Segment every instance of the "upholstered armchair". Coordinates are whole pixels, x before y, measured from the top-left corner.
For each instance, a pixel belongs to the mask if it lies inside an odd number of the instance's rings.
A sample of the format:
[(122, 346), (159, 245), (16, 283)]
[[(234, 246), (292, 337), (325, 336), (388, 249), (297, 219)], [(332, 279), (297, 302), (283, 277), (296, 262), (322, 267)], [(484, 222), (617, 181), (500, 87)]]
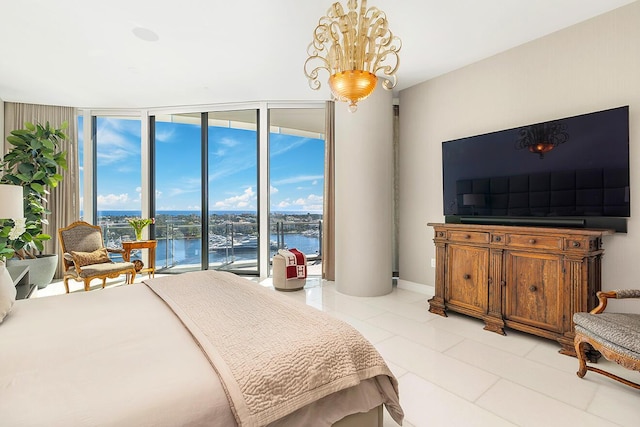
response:
[(67, 227), (57, 230), (63, 255), (64, 273), (63, 279), (66, 293), (69, 293), (68, 279), (84, 282), (84, 290), (89, 291), (91, 279), (102, 279), (102, 288), (105, 288), (106, 278), (114, 278), (122, 274), (131, 274), (129, 283), (133, 283), (136, 273), (134, 264), (130, 262), (115, 262), (110, 259), (109, 253), (123, 253), (122, 249), (112, 249), (104, 246), (101, 228), (82, 221), (77, 221)]
[(583, 378), (588, 370), (601, 374), (640, 390), (640, 384), (633, 382), (602, 369), (587, 365), (588, 351), (594, 349), (607, 359), (617, 363), (630, 370), (640, 371), (640, 314), (630, 313), (604, 313), (609, 298), (621, 299), (626, 298), (640, 298), (640, 289), (628, 289), (606, 292), (598, 292), (599, 305), (589, 313), (579, 312), (574, 314), (573, 318), (575, 325), (575, 347), (579, 362), (579, 369), (577, 373), (579, 377)]

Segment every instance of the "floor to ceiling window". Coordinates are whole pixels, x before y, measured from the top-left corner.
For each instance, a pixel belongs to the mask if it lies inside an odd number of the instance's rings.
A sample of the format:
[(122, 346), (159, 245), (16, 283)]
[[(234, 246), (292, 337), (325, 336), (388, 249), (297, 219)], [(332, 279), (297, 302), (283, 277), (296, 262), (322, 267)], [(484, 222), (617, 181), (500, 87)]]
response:
[(208, 194), (209, 216), (209, 263), (211, 268), (254, 274), (258, 274), (258, 261), (260, 236), (258, 222), (258, 111), (254, 109), (245, 110), (208, 112), (207, 116), (208, 120)]
[(321, 244), (324, 178), (324, 143), (325, 109), (286, 109), (273, 109), (269, 111), (270, 128), (269, 138), (270, 214), (269, 218), (271, 239), (276, 242), (277, 248), (296, 249), (306, 254), (310, 273), (321, 274)]
[(202, 226), (203, 222), (202, 203), (202, 184), (201, 113), (196, 113), (183, 114), (161, 115), (155, 116), (155, 220), (155, 237), (158, 242), (156, 253), (156, 267), (160, 269), (170, 269), (177, 272), (191, 270), (198, 270), (202, 268)]
[(95, 173), (96, 215), (97, 224), (103, 226), (103, 236), (107, 246), (115, 247), (119, 246), (122, 240), (135, 240), (133, 229), (129, 226), (127, 219), (141, 216), (141, 119), (137, 117), (109, 117), (97, 116), (95, 120), (95, 149), (96, 169)]
[(270, 258), (281, 248), (296, 248), (305, 253), (312, 264), (320, 264), (322, 257), (321, 249), (324, 172), (324, 107), (316, 105), (250, 103), (234, 107), (189, 108), (184, 112), (163, 110), (142, 112), (139, 116), (127, 111), (117, 112), (112, 116), (87, 111), (79, 121), (79, 133), (95, 143), (78, 148), (85, 161), (97, 165), (88, 168), (82, 200), (85, 220), (102, 225), (106, 245), (117, 247), (124, 240), (136, 238), (126, 219), (154, 215), (155, 225), (150, 230), (150, 236), (158, 241), (155, 266), (161, 272), (178, 272), (203, 269), (219, 269), (246, 274), (269, 275)]

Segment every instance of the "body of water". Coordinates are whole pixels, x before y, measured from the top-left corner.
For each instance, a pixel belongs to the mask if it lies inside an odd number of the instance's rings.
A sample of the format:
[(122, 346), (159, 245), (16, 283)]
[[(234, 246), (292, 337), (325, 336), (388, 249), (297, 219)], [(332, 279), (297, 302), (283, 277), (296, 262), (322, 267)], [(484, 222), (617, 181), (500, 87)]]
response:
[[(201, 239), (179, 239), (169, 240), (159, 239), (156, 251), (156, 267), (160, 268), (168, 266), (195, 264), (201, 264)], [(230, 248), (213, 250), (209, 251), (209, 264), (224, 264), (236, 261), (244, 261), (257, 260), (258, 256), (257, 248), (245, 247), (241, 248)], [(320, 248), (320, 241), (318, 237), (312, 237), (300, 234), (285, 234), (285, 244), (288, 249), (295, 248), (308, 256), (317, 255)], [(270, 252), (272, 256), (277, 252), (277, 248), (272, 248)], [(140, 253), (134, 253), (132, 259), (140, 258)], [(276, 235), (271, 235), (271, 241), (276, 241)]]
[[(210, 234), (208, 256), (210, 265), (226, 264), (238, 261), (255, 261), (258, 257), (257, 238), (244, 231), (238, 233), (237, 229), (234, 239), (235, 243), (231, 245), (229, 238), (235, 234), (220, 235), (216, 234)], [(163, 239), (163, 235), (172, 234), (168, 232), (157, 234), (156, 268), (184, 265), (201, 264), (202, 238), (175, 238)], [(318, 222), (310, 223), (306, 233), (282, 233), (279, 238), (284, 239), (285, 248), (291, 249), (295, 248), (309, 256), (318, 255), (320, 250), (320, 240), (316, 228), (313, 234), (314, 228)], [(104, 224), (103, 233), (108, 240), (107, 245), (112, 246), (119, 246), (119, 241), (123, 234), (113, 230), (127, 228), (126, 222), (127, 218), (140, 217), (140, 211), (105, 210), (97, 212), (100, 218), (108, 218), (108, 223)], [(175, 211), (158, 211), (155, 216), (166, 215), (172, 217), (195, 215), (200, 215), (200, 211), (173, 210)], [(210, 211), (211, 215), (231, 215), (254, 214), (256, 212), (232, 211)], [(278, 236), (272, 233), (269, 237), (271, 244), (270, 254), (274, 255), (277, 251)], [(139, 251), (132, 253), (132, 259), (139, 259), (141, 255)], [(291, 215), (307, 216), (304, 212), (290, 212)], [(298, 224), (294, 220), (290, 225)], [(277, 212), (281, 214), (290, 214), (283, 212)]]

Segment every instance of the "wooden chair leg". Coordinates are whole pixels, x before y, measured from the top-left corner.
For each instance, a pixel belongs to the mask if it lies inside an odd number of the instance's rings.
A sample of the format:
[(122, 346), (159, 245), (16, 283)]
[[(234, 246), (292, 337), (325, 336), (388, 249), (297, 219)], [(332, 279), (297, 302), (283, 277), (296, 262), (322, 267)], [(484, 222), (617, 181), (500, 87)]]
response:
[(89, 291), (90, 289), (90, 283), (91, 279), (87, 278), (88, 279), (84, 279), (84, 289), (85, 291)]
[(102, 278), (102, 289), (104, 289), (106, 284), (106, 277)]
[(63, 281), (64, 282), (65, 290), (68, 295), (69, 292), (69, 287), (68, 280), (69, 280), (66, 276)]
[(577, 374), (581, 379), (585, 376), (587, 371), (587, 367), (586, 360), (587, 360), (586, 353), (587, 349), (590, 347), (588, 343), (582, 340), (582, 336), (576, 336), (575, 345), (576, 354), (579, 362), (579, 368)]

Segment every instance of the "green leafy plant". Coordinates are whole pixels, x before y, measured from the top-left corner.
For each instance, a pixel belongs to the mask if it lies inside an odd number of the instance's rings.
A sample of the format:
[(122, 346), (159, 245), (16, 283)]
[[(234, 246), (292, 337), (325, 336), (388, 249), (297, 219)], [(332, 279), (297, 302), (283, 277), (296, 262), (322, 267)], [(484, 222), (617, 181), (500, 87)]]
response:
[(24, 206), (25, 222), (23, 227), (11, 220), (0, 221), (0, 252), (8, 256), (12, 254), (21, 259), (28, 257), (33, 258), (44, 249), (44, 241), (51, 239), (50, 235), (43, 233), (43, 225), (48, 224), (46, 217), (51, 213), (46, 207), (50, 187), (54, 189), (63, 178), (59, 173), (61, 169), (67, 169), (67, 152), (60, 148), (61, 143), (68, 138), (63, 131), (69, 126), (65, 121), (60, 128), (52, 128), (48, 122), (44, 125), (25, 122), (25, 129), (15, 130), (7, 137), (7, 142), (13, 146), (0, 163), (0, 169), (3, 173), (0, 182), (10, 184), (23, 186), (24, 192)]
[(132, 218), (127, 221), (131, 225), (135, 232), (136, 240), (142, 240), (142, 233), (145, 227), (151, 224), (155, 224), (155, 218)]

